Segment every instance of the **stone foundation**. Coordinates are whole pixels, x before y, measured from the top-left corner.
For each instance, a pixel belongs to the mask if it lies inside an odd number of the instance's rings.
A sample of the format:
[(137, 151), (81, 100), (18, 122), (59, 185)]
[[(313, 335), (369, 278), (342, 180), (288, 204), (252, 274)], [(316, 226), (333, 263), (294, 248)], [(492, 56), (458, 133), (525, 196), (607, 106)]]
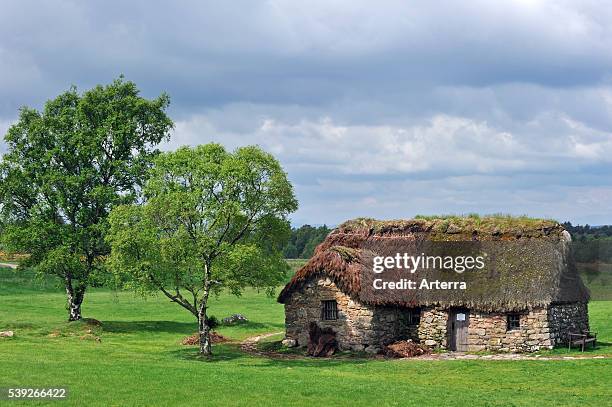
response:
[[(294, 292), (285, 304), (286, 343), (295, 343), (299, 346), (306, 346), (308, 342), (308, 329), (310, 322), (316, 322), (322, 327), (329, 327), (333, 329), (340, 349), (375, 353), (381, 350), (383, 346), (401, 339), (409, 339), (446, 350), (450, 341), (450, 331), (448, 327), (448, 309), (440, 307), (422, 307), (419, 325), (410, 325), (408, 319), (409, 309), (400, 307), (372, 306), (362, 304), (346, 295), (328, 278), (321, 278), (309, 282), (299, 291)], [(507, 313), (469, 311), (468, 351), (527, 352), (548, 349), (566, 342), (568, 331), (577, 332), (588, 329), (587, 305), (582, 303), (554, 305), (527, 310), (520, 314), (520, 328), (507, 330)], [(321, 320), (321, 302), (326, 300), (337, 300), (338, 320)]]

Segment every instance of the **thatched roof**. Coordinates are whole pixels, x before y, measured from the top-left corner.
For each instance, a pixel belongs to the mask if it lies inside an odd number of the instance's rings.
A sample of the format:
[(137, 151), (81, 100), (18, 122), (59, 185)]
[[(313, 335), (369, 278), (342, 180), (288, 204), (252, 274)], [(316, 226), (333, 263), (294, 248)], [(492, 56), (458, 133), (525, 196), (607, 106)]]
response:
[[(473, 217), (435, 217), (393, 221), (379, 221), (361, 218), (345, 222), (329, 234), (323, 243), (318, 246), (313, 256), (294, 276), (279, 295), (278, 302), (285, 303), (292, 293), (300, 289), (313, 278), (328, 276), (345, 293), (365, 303), (377, 305), (428, 306), (459, 306), (490, 311), (517, 310), (557, 303), (588, 302), (589, 294), (577, 273), (569, 245), (571, 237), (556, 221), (503, 216)], [(390, 270), (378, 275), (372, 272), (372, 259), (376, 256), (393, 256), (397, 253), (422, 253), (462, 255), (484, 253), (487, 259), (485, 268), (459, 274), (452, 270), (424, 269), (411, 274), (403, 270)], [(468, 288), (464, 290), (372, 290), (372, 280), (383, 276), (390, 281), (399, 277), (416, 280), (465, 281)]]

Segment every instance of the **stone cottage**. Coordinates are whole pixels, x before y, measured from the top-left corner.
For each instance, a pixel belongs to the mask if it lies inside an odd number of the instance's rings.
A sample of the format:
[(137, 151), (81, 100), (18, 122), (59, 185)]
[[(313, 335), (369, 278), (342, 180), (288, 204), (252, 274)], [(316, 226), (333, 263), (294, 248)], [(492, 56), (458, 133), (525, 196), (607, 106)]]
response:
[[(330, 328), (334, 331), (339, 348), (343, 350), (378, 352), (387, 344), (403, 339), (409, 339), (434, 347), (457, 351), (479, 351), (526, 352), (551, 348), (567, 340), (567, 333), (588, 329), (587, 306), (589, 295), (576, 270), (570, 247), (571, 236), (555, 221), (497, 216), (487, 217), (462, 217), (428, 218), (397, 221), (378, 221), (370, 219), (358, 219), (346, 222), (330, 233), (324, 242), (318, 246), (313, 256), (294, 276), (279, 295), (278, 301), (285, 305), (286, 325), (286, 345), (307, 346), (309, 323), (316, 322), (321, 328)], [(396, 267), (379, 274), (373, 272), (373, 258), (398, 257), (406, 253), (449, 255), (455, 259), (479, 255), (484, 267), (459, 272), (441, 267), (441, 263), (411, 273)], [(386, 276), (393, 289), (378, 290)], [(411, 290), (403, 286), (409, 279), (415, 282)]]

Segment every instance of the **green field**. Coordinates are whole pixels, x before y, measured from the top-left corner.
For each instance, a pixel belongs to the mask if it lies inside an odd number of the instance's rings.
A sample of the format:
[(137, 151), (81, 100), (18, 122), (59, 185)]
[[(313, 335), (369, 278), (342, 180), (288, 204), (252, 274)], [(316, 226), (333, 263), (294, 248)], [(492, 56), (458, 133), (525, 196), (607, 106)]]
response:
[(589, 289), (591, 294), (591, 299), (600, 300), (612, 301), (612, 264), (602, 263), (578, 263), (577, 266), (583, 280)]
[[(219, 327), (218, 332), (236, 341), (214, 347), (215, 357), (211, 362), (196, 359), (196, 348), (180, 345), (181, 339), (195, 331), (197, 323), (188, 313), (161, 297), (144, 300), (129, 293), (117, 293), (99, 289), (89, 292), (83, 308), (84, 315), (102, 321), (102, 328), (93, 328), (89, 335), (83, 323), (65, 323), (64, 295), (49, 282), (33, 282), (31, 274), (0, 269), (0, 330), (15, 330), (15, 338), (0, 338), (0, 387), (69, 387), (69, 399), (56, 405), (271, 405), (349, 405), (353, 406), (386, 405), (489, 405), (512, 406), (553, 405), (610, 405), (612, 398), (612, 359), (533, 361), (411, 361), (360, 359), (319, 359), (276, 360), (247, 355), (238, 348), (238, 340), (260, 333), (283, 331), (283, 307), (264, 294), (248, 291), (240, 298), (224, 295), (212, 302), (211, 313), (220, 318), (235, 313), (242, 313), (250, 319), (249, 323), (236, 327)], [(612, 355), (612, 301), (593, 301), (590, 306), (591, 327), (598, 332), (603, 345), (585, 355)], [(565, 355), (566, 349), (557, 349), (552, 354)], [(0, 404), (17, 405), (21, 403), (0, 400)], [(37, 405), (28, 400), (24, 405)]]

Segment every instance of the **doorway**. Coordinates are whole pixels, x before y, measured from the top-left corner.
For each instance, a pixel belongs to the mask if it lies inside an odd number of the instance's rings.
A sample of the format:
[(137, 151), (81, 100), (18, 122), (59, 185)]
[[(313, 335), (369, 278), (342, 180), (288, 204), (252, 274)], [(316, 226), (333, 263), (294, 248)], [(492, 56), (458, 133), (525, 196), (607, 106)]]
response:
[(468, 338), (469, 316), (469, 310), (462, 308), (452, 308), (449, 313), (450, 343), (450, 350), (464, 352), (468, 350)]

